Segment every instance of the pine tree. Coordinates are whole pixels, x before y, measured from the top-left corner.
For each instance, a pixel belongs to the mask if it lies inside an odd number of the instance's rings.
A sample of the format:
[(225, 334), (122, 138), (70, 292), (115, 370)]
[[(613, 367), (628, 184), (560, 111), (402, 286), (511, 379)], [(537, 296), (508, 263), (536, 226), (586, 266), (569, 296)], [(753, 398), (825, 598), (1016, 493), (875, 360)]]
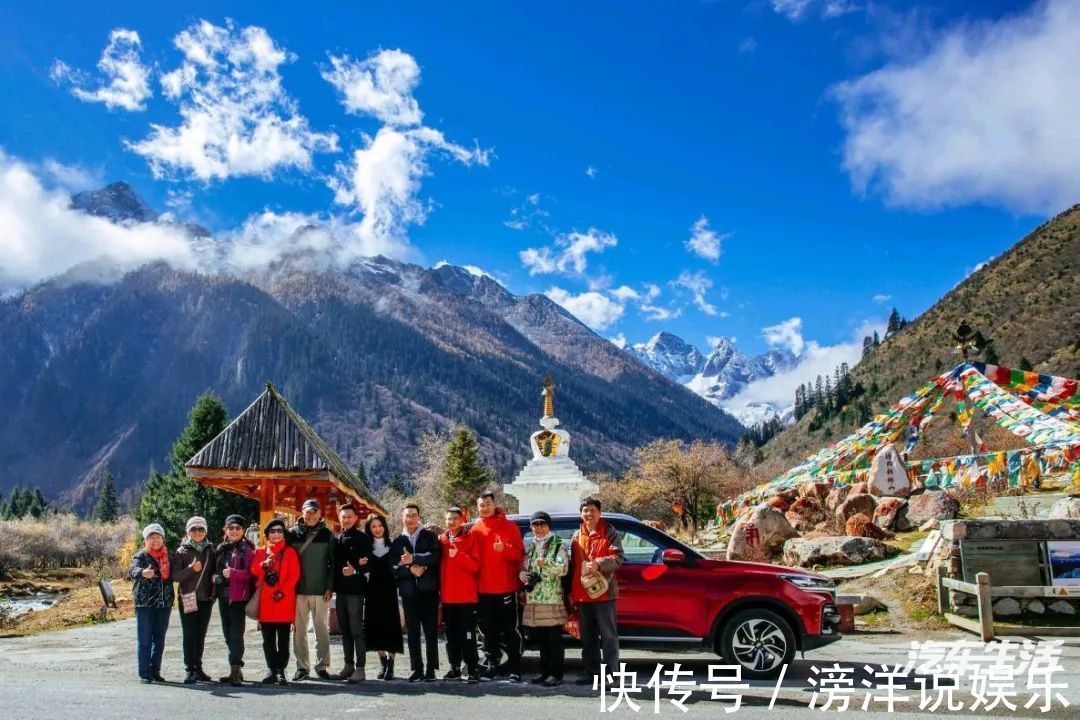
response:
[(862, 358), (866, 357), (872, 352), (873, 348), (873, 338), (869, 335), (864, 337), (863, 343), (862, 354)]
[(897, 332), (903, 327), (903, 320), (895, 307), (893, 307), (888, 318), (885, 334), (885, 338), (889, 338)]
[(875, 348), (879, 347), (881, 341), (880, 340), (879, 333), (875, 330), (873, 334), (873, 347)]
[(464, 425), (459, 425), (455, 430), (454, 435), (448, 446), (442, 482), (445, 497), (448, 504), (467, 508), (472, 506), (481, 492), (491, 483), (494, 473), (479, 461), (479, 443), (472, 429)]
[(105, 469), (102, 475), (98, 490), (98, 494), (96, 502), (91, 513), (91, 520), (95, 522), (104, 523), (115, 521), (119, 515), (119, 506), (112, 473)]
[(227, 410), (218, 397), (209, 391), (198, 397), (189, 415), (189, 423), (174, 442), (169, 456), (170, 473), (162, 474), (152, 470), (134, 514), (138, 527), (154, 522), (160, 523), (166, 531), (167, 542), (175, 544), (184, 534), (184, 526), (189, 517), (199, 515), (206, 518), (211, 533), (223, 527), (225, 517), (236, 512), (250, 519), (258, 513), (258, 502), (236, 494), (214, 488), (203, 487), (186, 476), (183, 464), (224, 429), (228, 422)]

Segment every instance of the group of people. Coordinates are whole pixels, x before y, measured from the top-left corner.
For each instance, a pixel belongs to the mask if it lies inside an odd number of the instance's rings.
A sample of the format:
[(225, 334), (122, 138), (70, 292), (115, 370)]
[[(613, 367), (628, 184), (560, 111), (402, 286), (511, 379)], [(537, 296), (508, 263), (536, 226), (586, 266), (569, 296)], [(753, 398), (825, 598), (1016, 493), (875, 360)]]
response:
[[(370, 515), (361, 529), (358, 509), (349, 503), (338, 507), (339, 534), (335, 535), (323, 520), (318, 500), (308, 499), (294, 528), (275, 518), (262, 529), (266, 541), (257, 549), (245, 536), (245, 518), (232, 514), (226, 519), (223, 542), (215, 547), (208, 541), (206, 519), (192, 516), (178, 550), (170, 555), (159, 523), (143, 528), (144, 548), (133, 556), (130, 572), (137, 623), (138, 673), (142, 683), (161, 682), (162, 649), (173, 605), (179, 606), (186, 684), (212, 681), (203, 668), (203, 651), (210, 618), (216, 601), (228, 650), (230, 674), (218, 680), (236, 685), (243, 683), (245, 625), (248, 617), (258, 620), (268, 672), (261, 683), (285, 686), (291, 646), (297, 662), (292, 681), (304, 681), (312, 675), (354, 683), (365, 681), (366, 652), (377, 651), (380, 661), (379, 681), (395, 679), (394, 657), (403, 653), (401, 612), (409, 650), (410, 682), (434, 681), (439, 668), (438, 629), (440, 608), (450, 667), (443, 680), (521, 682), (522, 626), (540, 653), (540, 673), (530, 682), (554, 688), (564, 682), (564, 630), (571, 613), (576, 613), (582, 644), (583, 672), (575, 682), (591, 685), (601, 666), (618, 667), (615, 572), (624, 560), (619, 532), (602, 518), (600, 501), (590, 497), (580, 503), (581, 525), (568, 542), (553, 532), (549, 513), (537, 512), (530, 517), (531, 542), (527, 548), (519, 528), (496, 504), (494, 493), (483, 493), (477, 500), (477, 520), (469, 526), (462, 508), (447, 509), (444, 530), (423, 525), (419, 506), (410, 503), (401, 510), (402, 533), (392, 538), (385, 517)], [(330, 674), (329, 607), (334, 594), (343, 655), (342, 671)], [(314, 627), (317, 654), (312, 667), (308, 638), (309, 625)], [(478, 629), (483, 637), (483, 659), (477, 641)]]

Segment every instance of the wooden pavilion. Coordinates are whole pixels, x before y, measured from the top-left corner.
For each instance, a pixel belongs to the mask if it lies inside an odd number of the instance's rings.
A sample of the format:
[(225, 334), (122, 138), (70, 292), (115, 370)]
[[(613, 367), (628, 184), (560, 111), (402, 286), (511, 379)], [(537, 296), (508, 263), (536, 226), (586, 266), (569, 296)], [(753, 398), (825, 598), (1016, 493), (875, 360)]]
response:
[(187, 476), (205, 486), (219, 488), (257, 500), (260, 505), (260, 528), (277, 514), (298, 517), (304, 501), (312, 497), (319, 501), (327, 524), (337, 527), (337, 506), (352, 501), (362, 518), (374, 513), (387, 514), (360, 479), (268, 382), (265, 391), (242, 413), (185, 464)]

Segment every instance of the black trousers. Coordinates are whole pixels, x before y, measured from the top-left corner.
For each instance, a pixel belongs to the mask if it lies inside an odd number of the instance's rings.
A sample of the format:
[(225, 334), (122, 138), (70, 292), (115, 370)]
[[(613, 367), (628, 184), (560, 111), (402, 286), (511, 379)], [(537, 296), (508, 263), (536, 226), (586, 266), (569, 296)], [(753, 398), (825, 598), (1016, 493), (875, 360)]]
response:
[(547, 677), (554, 677), (559, 680), (563, 678), (565, 655), (565, 649), (562, 626), (553, 626), (549, 627), (531, 627), (527, 629), (532, 642), (539, 648), (540, 662), (540, 675)]
[(451, 669), (460, 669), (463, 659), (469, 672), (478, 671), (479, 657), (476, 634), (477, 626), (477, 605), (473, 603), (458, 603), (450, 604), (444, 603), (442, 607), (443, 611), (443, 621), (446, 638), (446, 649)]
[(336, 609), (342, 642), (344, 664), (363, 666), (365, 662), (365, 655), (366, 651), (364, 630), (365, 626), (365, 597), (361, 595), (345, 595), (338, 593), (336, 600)]
[(619, 670), (619, 649), (616, 619), (615, 600), (604, 602), (581, 602), (578, 606), (584, 673), (598, 675), (600, 671), (601, 651), (603, 655), (603, 662), (606, 666), (605, 675)]
[(201, 669), (206, 636), (214, 604), (213, 600), (198, 600), (197, 605), (197, 611), (190, 613), (184, 613), (181, 605), (179, 609), (182, 631), (182, 644), (185, 669), (190, 672)]
[(421, 652), (420, 637), (422, 629), (424, 636), (427, 660), (427, 668), (432, 670), (439, 667), (438, 652), (437, 618), (439, 601), (437, 592), (421, 592), (412, 597), (402, 597), (411, 667), (413, 671), (424, 671), (424, 664)]
[(522, 637), (520, 632), (517, 593), (504, 594), (480, 594), (478, 606), (479, 624), (484, 636), (484, 652), (487, 665), (496, 672), (500, 671), (501, 647), (505, 647), (507, 651), (507, 661), (503, 670), (508, 674), (520, 674), (522, 647)]
[(245, 650), (244, 636), (246, 621), (245, 609), (246, 605), (245, 601), (229, 602), (228, 598), (223, 597), (218, 599), (219, 616), (221, 621), (223, 635), (228, 649), (228, 660), (230, 666), (236, 665), (243, 666), (243, 658)]
[(289, 650), (291, 639), (291, 623), (261, 623), (261, 629), (263, 640), (263, 649), (268, 668), (272, 671), (285, 671), (289, 661)]

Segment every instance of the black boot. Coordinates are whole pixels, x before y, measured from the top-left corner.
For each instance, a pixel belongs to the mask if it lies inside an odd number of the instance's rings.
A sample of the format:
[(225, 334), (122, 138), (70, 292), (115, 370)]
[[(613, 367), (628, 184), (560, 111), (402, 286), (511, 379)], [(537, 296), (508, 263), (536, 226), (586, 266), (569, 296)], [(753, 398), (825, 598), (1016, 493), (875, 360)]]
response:
[(271, 685), (277, 683), (278, 674), (278, 670), (271, 669), (268, 673), (260, 682), (261, 684), (266, 685)]
[(386, 681), (394, 680), (394, 656), (391, 655), (387, 660), (386, 672), (384, 678), (382, 678)]
[(290, 684), (286, 676), (285, 670), (280, 670), (277, 674), (277, 685), (282, 686), (286, 686)]
[(182, 683), (192, 685), (198, 683), (198, 677), (194, 669), (188, 670), (186, 675)]

